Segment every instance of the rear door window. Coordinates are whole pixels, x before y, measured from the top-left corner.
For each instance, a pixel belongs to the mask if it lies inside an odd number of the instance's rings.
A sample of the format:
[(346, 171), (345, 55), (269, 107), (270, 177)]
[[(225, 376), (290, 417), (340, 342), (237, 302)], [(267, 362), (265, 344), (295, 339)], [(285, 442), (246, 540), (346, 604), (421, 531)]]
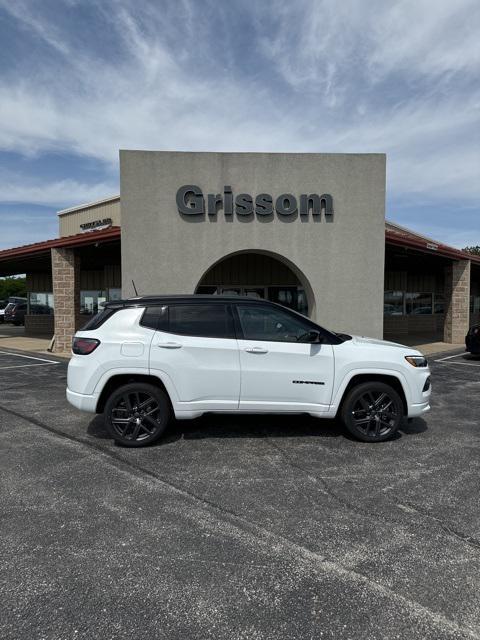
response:
[(165, 305), (158, 305), (152, 306), (146, 308), (141, 318), (140, 325), (152, 329), (162, 331), (168, 331), (168, 307)]
[(178, 335), (184, 335), (215, 338), (235, 338), (234, 332), (233, 319), (229, 305), (216, 303), (214, 304), (177, 304), (169, 305), (169, 331)]

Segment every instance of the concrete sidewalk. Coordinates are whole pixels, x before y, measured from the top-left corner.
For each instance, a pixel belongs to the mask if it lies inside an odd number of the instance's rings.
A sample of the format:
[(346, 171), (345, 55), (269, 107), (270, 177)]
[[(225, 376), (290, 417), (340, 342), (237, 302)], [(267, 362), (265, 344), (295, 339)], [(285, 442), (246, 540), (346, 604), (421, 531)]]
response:
[(465, 348), (465, 344), (461, 343), (453, 344), (444, 342), (438, 339), (429, 342), (427, 336), (423, 335), (404, 335), (406, 336), (391, 335), (387, 334), (385, 337), (386, 340), (413, 347), (421, 352), (425, 355), (430, 355), (452, 351), (457, 351)]
[[(16, 350), (21, 351), (51, 355), (48, 349), (51, 341), (51, 337), (45, 336), (34, 337), (24, 335), (24, 327), (18, 327), (6, 324), (0, 325), (0, 349)], [(69, 358), (71, 353), (61, 353), (55, 352), (55, 356)]]

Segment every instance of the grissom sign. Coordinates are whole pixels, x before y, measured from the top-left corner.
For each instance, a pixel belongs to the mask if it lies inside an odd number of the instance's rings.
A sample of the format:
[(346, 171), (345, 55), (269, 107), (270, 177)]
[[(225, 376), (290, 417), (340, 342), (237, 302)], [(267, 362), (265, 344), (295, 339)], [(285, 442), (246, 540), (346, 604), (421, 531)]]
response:
[(290, 216), (298, 213), (302, 216), (308, 216), (310, 211), (314, 217), (324, 215), (327, 220), (333, 220), (333, 197), (329, 194), (301, 194), (298, 202), (297, 197), (290, 193), (281, 194), (274, 200), (271, 194), (265, 193), (258, 194), (254, 199), (250, 194), (242, 193), (234, 196), (231, 186), (225, 186), (222, 194), (207, 194), (206, 201), (202, 191), (197, 185), (184, 185), (178, 189), (176, 196), (176, 203), (180, 214), (191, 216), (207, 214), (214, 217), (223, 209), (224, 216), (230, 216), (234, 213), (238, 216), (247, 216), (255, 214), (259, 216), (272, 216), (274, 211), (280, 216)]

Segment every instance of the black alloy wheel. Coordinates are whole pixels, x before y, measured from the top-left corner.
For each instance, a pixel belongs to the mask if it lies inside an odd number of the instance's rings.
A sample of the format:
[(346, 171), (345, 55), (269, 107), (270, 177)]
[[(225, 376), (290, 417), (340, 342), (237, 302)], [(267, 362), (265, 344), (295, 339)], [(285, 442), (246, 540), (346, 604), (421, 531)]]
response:
[(401, 423), (404, 412), (403, 403), (397, 391), (388, 385), (380, 382), (366, 382), (351, 389), (346, 398), (342, 407), (342, 420), (347, 428), (357, 439), (367, 442), (376, 442), (383, 441), (391, 437), (397, 430)]
[(171, 415), (170, 403), (164, 391), (154, 385), (133, 382), (116, 389), (107, 401), (105, 408), (105, 425), (107, 430), (117, 443), (130, 447), (139, 447), (152, 443), (161, 436), (167, 425)]

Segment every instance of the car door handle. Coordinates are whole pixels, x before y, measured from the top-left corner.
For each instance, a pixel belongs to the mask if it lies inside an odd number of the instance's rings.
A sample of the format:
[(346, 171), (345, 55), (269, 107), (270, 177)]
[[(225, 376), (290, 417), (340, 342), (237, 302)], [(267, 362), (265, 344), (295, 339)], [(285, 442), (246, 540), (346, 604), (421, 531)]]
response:
[(246, 352), (256, 354), (264, 354), (268, 353), (268, 350), (266, 348), (260, 347), (249, 347), (245, 349)]
[(168, 349), (177, 349), (182, 347), (182, 344), (175, 342), (163, 342), (157, 344), (158, 347)]

